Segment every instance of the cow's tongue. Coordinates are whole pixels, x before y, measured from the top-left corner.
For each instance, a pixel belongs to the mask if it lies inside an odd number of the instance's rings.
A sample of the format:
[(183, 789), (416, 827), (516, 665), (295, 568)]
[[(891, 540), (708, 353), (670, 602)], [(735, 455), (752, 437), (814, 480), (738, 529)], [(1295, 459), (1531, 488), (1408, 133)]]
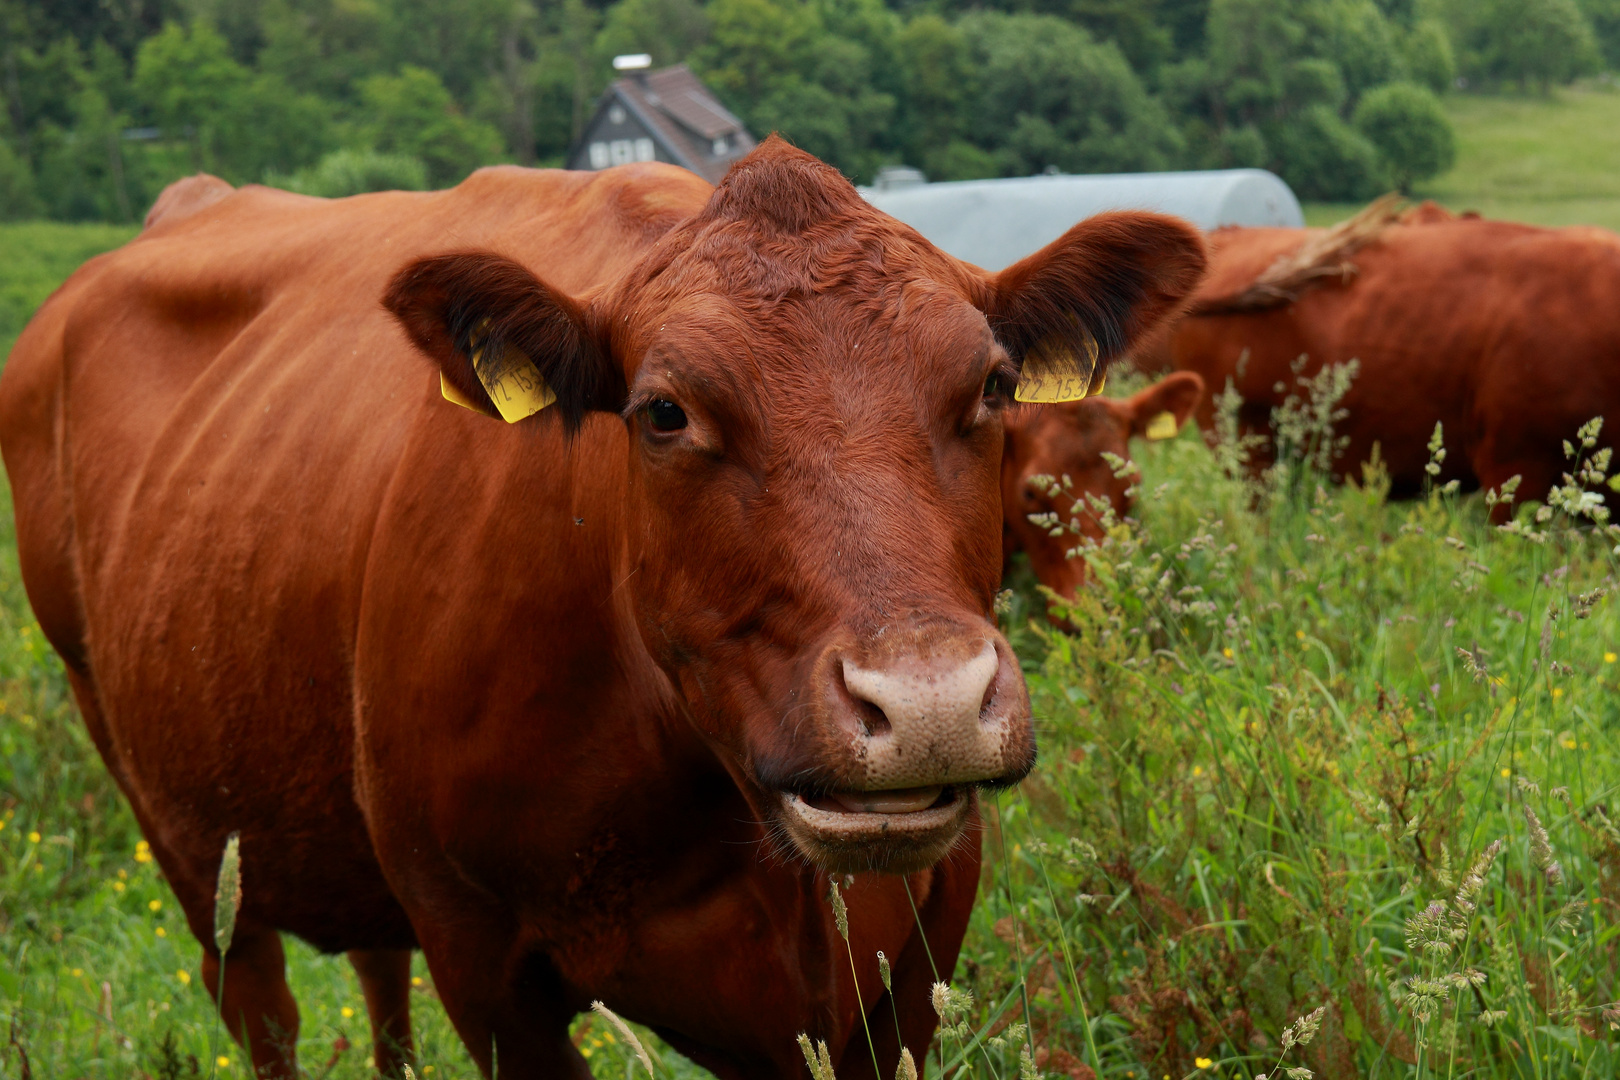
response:
[(918, 812), (929, 808), (938, 800), (943, 790), (943, 786), (894, 790), (847, 792), (832, 793), (830, 799), (848, 812), (858, 813), (900, 814)]

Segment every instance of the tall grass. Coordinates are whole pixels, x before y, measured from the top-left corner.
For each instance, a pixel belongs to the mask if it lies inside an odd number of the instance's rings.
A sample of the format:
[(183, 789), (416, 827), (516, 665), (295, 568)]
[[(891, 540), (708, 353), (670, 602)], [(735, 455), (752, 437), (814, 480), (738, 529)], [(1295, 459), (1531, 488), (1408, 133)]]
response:
[[(1276, 468), (1254, 477), (1232, 440), (1212, 455), (1194, 435), (1144, 449), (1137, 519), (1115, 522), (1103, 545), (1082, 549), (1095, 581), (1074, 603), (1052, 602), (1066, 633), (1029, 622), (1022, 598), (1011, 605), (1041, 729), (1043, 765), (1017, 793), (990, 804), (986, 880), (958, 980), (979, 1002), (974, 1021), (994, 1027), (1026, 1016), (1012, 985), (1023, 967), (1037, 1064), (1079, 1078), (1090, 1068), (1130, 1080), (1307, 1069), (1322, 1077), (1604, 1077), (1618, 1074), (1616, 920), (1620, 899), (1620, 832), (1617, 817), (1615, 537), (1590, 489), (1606, 489), (1608, 456), (1572, 435), (1571, 482), (1544, 507), (1523, 507), (1509, 530), (1491, 526), (1485, 498), (1437, 488), (1415, 503), (1386, 504), (1387, 477), (1374, 463), (1359, 484), (1332, 486), (1319, 468), (1342, 379), (1327, 374), (1278, 418), (1279, 443), (1295, 447)], [(1319, 1036), (1304, 1046), (1289, 1025), (1321, 1007)]]

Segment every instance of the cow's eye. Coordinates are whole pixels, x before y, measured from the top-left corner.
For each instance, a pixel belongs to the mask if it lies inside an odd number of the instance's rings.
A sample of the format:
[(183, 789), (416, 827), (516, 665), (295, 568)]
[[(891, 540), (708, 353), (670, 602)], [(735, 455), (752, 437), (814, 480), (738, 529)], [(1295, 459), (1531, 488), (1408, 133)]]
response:
[(661, 432), (671, 432), (681, 430), (687, 426), (687, 417), (683, 410), (675, 403), (666, 399), (656, 399), (646, 407), (649, 420), (655, 430)]
[(986, 378), (983, 389), (983, 397), (988, 400), (1002, 400), (1010, 396), (1010, 391), (1004, 373), (998, 370), (990, 373)]

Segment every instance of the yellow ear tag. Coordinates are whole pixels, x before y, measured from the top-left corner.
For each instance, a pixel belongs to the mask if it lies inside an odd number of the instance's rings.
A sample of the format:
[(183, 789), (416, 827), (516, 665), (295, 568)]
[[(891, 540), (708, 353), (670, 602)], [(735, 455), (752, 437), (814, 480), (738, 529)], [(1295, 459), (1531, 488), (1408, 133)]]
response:
[(555, 402), (556, 396), (528, 356), (507, 344), (498, 358), (487, 358), (482, 346), (473, 352), (472, 363), (476, 374), (503, 419), (509, 423), (515, 423), (530, 416)]
[(1154, 441), (1174, 438), (1178, 431), (1178, 425), (1174, 414), (1168, 411), (1163, 411), (1153, 417), (1146, 427), (1144, 434), (1147, 439)]
[[(1082, 353), (1048, 339), (1029, 351), (1024, 359), (1021, 376), (1014, 394), (1015, 400), (1028, 403), (1057, 403), (1081, 400), (1092, 393), (1093, 376), (1096, 372), (1099, 350), (1095, 339), (1085, 334)], [(1100, 392), (1103, 384), (1099, 380), (1095, 392)]]
[(474, 402), (459, 391), (456, 387), (449, 383), (441, 371), (441, 395), (447, 401), (467, 409), (487, 415), (487, 410), (482, 406)]

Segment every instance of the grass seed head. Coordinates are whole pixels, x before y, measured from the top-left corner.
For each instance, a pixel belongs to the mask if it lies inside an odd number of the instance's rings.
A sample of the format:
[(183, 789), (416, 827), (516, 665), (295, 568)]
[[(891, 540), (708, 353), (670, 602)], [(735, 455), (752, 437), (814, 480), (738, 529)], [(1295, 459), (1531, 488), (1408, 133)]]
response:
[(591, 1003), (592, 1010), (612, 1024), (631, 1048), (650, 1078), (654, 1076), (653, 1063), (649, 1053), (635, 1033), (624, 1020), (598, 999)]
[(1562, 883), (1563, 875), (1559, 863), (1554, 859), (1548, 833), (1533, 810), (1526, 802), (1523, 807), (1530, 835), (1530, 852), (1533, 865), (1542, 872), (1548, 884), (1555, 886)]
[(902, 1047), (896, 1074), (896, 1080), (918, 1080), (919, 1074), (913, 1056), (908, 1048)]
[(847, 907), (836, 880), (830, 880), (829, 898), (834, 912), (837, 928), (841, 937), (848, 943), (849, 939)]
[(242, 900), (241, 864), (239, 850), (239, 833), (233, 831), (227, 839), (219, 870), (215, 898), (214, 939), (219, 952), (222, 956), (228, 952), (233, 938), (236, 921)]

